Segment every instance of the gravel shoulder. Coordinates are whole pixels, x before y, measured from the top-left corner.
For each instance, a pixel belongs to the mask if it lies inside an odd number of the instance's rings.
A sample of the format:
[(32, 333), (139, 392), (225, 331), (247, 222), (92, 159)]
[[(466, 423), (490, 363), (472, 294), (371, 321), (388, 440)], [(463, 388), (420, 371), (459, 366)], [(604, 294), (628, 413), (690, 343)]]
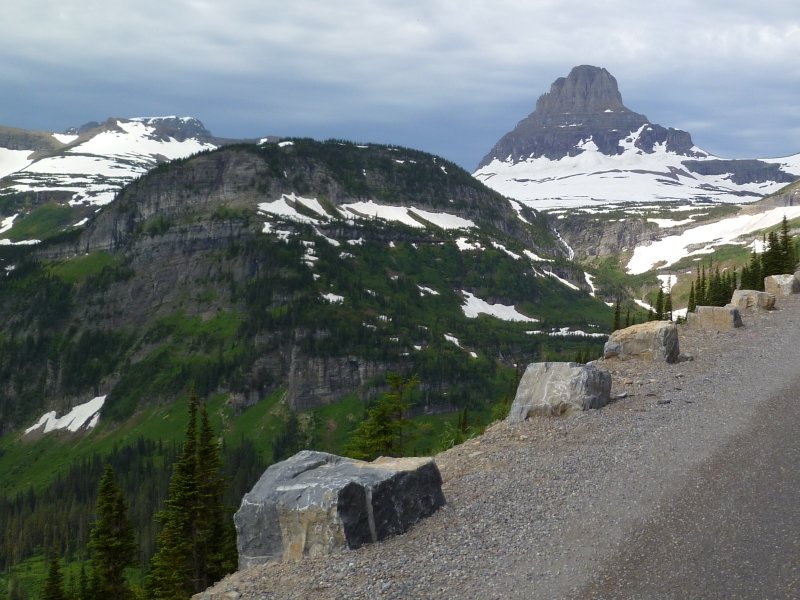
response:
[(769, 402), (795, 379), (800, 359), (800, 296), (779, 300), (779, 311), (743, 315), (745, 328), (721, 332), (679, 331), (680, 350), (692, 354), (696, 360), (672, 365), (611, 361), (597, 361), (612, 373), (612, 394), (628, 393), (626, 397), (600, 409), (565, 418), (542, 418), (515, 425), (496, 423), (480, 437), (435, 456), (443, 477), (447, 506), (402, 536), (331, 557), (294, 564), (271, 564), (234, 573), (196, 598), (205, 600), (379, 598), (577, 598), (598, 581), (636, 533), (668, 509), (676, 491), (690, 487), (700, 468), (760, 420), (778, 418)]

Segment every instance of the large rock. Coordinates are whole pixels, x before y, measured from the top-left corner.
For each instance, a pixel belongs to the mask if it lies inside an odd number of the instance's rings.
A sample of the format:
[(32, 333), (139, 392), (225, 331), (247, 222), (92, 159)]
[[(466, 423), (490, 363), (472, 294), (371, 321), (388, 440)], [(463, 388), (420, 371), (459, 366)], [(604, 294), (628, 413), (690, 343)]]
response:
[(740, 312), (734, 305), (730, 304), (722, 307), (714, 306), (697, 306), (695, 312), (687, 314), (687, 325), (695, 329), (724, 330), (742, 327), (743, 325)]
[(762, 292), (754, 290), (746, 290), (738, 289), (734, 291), (730, 304), (734, 306), (740, 311), (761, 309), (766, 310), (773, 310), (775, 307), (775, 295), (770, 293)]
[(611, 375), (593, 365), (581, 365), (576, 363), (556, 362), (530, 363), (519, 384), (517, 393), (507, 418), (508, 422), (521, 422), (532, 416), (539, 415), (560, 415), (593, 408), (600, 408), (609, 402), (611, 385)]
[(680, 353), (677, 328), (673, 323), (666, 321), (653, 321), (635, 325), (613, 332), (604, 347), (604, 358), (635, 359), (658, 361), (673, 363), (677, 362)]
[(800, 293), (800, 280), (796, 274), (779, 274), (765, 277), (764, 281), (765, 291), (776, 296), (788, 296), (794, 294)]
[(286, 460), (270, 466), (243, 500), (234, 517), (240, 568), (278, 560), (298, 560), (306, 556), (323, 556), (347, 548), (353, 549), (404, 532), (419, 520), (430, 515), (445, 503), (439, 470), (431, 458), (381, 458), (371, 463), (314, 451), (303, 451)]

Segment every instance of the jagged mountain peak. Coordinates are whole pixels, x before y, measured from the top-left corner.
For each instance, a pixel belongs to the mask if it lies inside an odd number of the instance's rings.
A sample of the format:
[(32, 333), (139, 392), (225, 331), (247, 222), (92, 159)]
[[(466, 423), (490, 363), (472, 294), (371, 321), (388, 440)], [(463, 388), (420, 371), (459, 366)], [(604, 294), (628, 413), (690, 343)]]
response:
[(606, 69), (588, 65), (573, 67), (567, 77), (558, 78), (551, 86), (550, 91), (539, 97), (534, 112), (518, 123), (514, 129), (502, 137), (479, 164), (479, 169), (496, 160), (515, 163), (542, 157), (552, 160), (579, 155), (586, 151), (586, 143), (590, 141), (602, 155), (611, 156), (622, 154), (627, 145), (633, 144), (638, 150), (647, 153), (654, 153), (660, 145), (664, 145), (668, 151), (687, 156), (697, 157), (697, 153), (690, 135), (686, 132), (650, 123), (647, 117), (625, 107), (616, 80)]
[(535, 110), (501, 138), (481, 161), (474, 176), (501, 193), (537, 208), (582, 205), (599, 202), (678, 200), (715, 200), (729, 202), (755, 200), (794, 180), (800, 164), (800, 156), (777, 160), (721, 160), (695, 146), (688, 132), (651, 123), (645, 115), (634, 112), (625, 106), (615, 78), (604, 68), (582, 65), (573, 68), (567, 76), (556, 79), (548, 92), (539, 97)]
[(606, 110), (627, 110), (623, 103), (616, 79), (605, 69), (589, 65), (581, 65), (573, 68), (567, 77), (558, 78), (553, 83), (549, 92), (540, 96), (537, 102), (535, 111), (538, 115), (547, 114), (580, 113), (600, 113)]

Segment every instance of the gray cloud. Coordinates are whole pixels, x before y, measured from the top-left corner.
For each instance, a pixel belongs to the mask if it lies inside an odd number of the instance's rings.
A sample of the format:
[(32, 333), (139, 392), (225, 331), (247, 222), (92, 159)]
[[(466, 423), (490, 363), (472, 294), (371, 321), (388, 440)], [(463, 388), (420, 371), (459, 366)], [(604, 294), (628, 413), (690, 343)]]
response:
[(529, 1), (373, 0), (278, 2), (274, 0), (230, 0), (226, 4), (208, 0), (60, 0), (31, 0), (5, 7), (0, 29), (1, 74), (7, 91), (0, 100), (0, 123), (33, 128), (60, 128), (112, 115), (169, 113), (194, 114), (218, 135), (256, 136), (268, 133), (344, 137), (398, 143), (435, 151), (471, 169), (496, 140), (533, 109), (536, 98), (577, 63), (604, 66), (617, 77), (627, 106), (664, 125), (688, 129), (702, 148), (727, 156), (782, 155), (800, 151), (796, 102), (800, 68), (800, 22), (793, 1), (677, 0), (672, 2), (545, 0)]

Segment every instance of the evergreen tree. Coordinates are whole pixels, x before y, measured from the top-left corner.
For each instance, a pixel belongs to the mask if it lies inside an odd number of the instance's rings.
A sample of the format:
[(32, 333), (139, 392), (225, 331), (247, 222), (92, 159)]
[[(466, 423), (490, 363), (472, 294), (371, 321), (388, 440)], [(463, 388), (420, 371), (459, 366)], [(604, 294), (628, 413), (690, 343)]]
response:
[(788, 221), (785, 214), (782, 220), (779, 241), (780, 254), (782, 265), (782, 273), (790, 274), (794, 272), (797, 262), (794, 245), (789, 234), (789, 228)]
[(613, 330), (615, 331), (621, 328), (621, 311), (620, 300), (618, 296), (615, 303), (614, 311), (613, 324)]
[(696, 308), (695, 287), (694, 281), (690, 285), (690, 287), (687, 308), (687, 312), (694, 312)]
[(631, 319), (631, 314), (630, 307), (628, 307), (626, 313), (626, 317), (625, 324), (626, 328), (632, 324)]
[(396, 375), (388, 375), (388, 379), (391, 391), (383, 394), (374, 407), (369, 410), (366, 418), (355, 430), (345, 452), (351, 457), (366, 460), (372, 460), (380, 456), (401, 456), (404, 448), (403, 431), (406, 425), (404, 414), (408, 407), (406, 400), (407, 395), (413, 390), (417, 383), (417, 379), (404, 380)]
[(41, 596), (42, 600), (67, 600), (63, 584), (63, 576), (61, 570), (60, 562), (57, 558), (53, 558), (50, 562), (47, 576)]
[(673, 320), (673, 310), (671, 292), (665, 294), (664, 301), (664, 319), (671, 321)]
[(89, 582), (84, 564), (82, 562), (79, 574), (76, 596), (75, 600), (92, 600), (91, 591), (90, 592)]
[(655, 320), (664, 320), (664, 292), (663, 287), (660, 286), (657, 294), (655, 306)]
[(199, 439), (197, 449), (197, 481), (199, 506), (197, 552), (196, 551), (198, 591), (202, 590), (236, 569), (237, 557), (235, 545), (235, 534), (232, 523), (227, 520), (223, 500), (226, 482), (221, 472), (220, 449), (211, 426), (207, 409), (204, 403), (201, 408)]
[(764, 287), (764, 279), (761, 260), (755, 249), (755, 244), (751, 254), (749, 266), (749, 274), (748, 289), (752, 289), (758, 291), (763, 291)]
[(697, 306), (701, 306), (706, 305), (706, 282), (705, 267), (703, 264), (698, 272), (697, 286), (695, 287), (696, 303)]
[(156, 600), (183, 600), (202, 590), (236, 568), (235, 538), (232, 523), (228, 524), (223, 499), (226, 483), (221, 473), (220, 449), (211, 426), (206, 407), (202, 406), (200, 413), (200, 427), (198, 432), (198, 399), (193, 389), (189, 404), (189, 421), (185, 432), (182, 452), (174, 466), (165, 508), (160, 514), (161, 531), (158, 537), (158, 549), (152, 560), (146, 586), (147, 597)]
[(89, 547), (92, 556), (93, 572), (91, 595), (94, 599), (111, 598), (118, 600), (124, 600), (134, 597), (128, 586), (124, 576), (125, 568), (134, 564), (136, 557), (136, 547), (133, 528), (128, 518), (126, 501), (121, 490), (117, 485), (113, 469), (107, 465), (99, 486), (96, 513), (96, 520), (90, 534)]
[(148, 598), (155, 600), (185, 600), (194, 593), (197, 574), (194, 561), (197, 532), (198, 494), (196, 481), (197, 465), (197, 395), (192, 391), (189, 404), (189, 421), (186, 428), (182, 452), (174, 466), (164, 510), (159, 515), (161, 529), (157, 542), (158, 550), (151, 560), (151, 567), (146, 584)]

